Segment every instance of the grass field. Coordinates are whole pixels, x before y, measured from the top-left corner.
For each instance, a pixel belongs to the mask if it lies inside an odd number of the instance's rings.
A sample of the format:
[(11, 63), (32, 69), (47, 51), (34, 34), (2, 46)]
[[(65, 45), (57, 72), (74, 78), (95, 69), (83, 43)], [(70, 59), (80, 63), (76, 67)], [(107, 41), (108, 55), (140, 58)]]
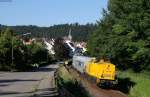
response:
[(129, 94), (130, 97), (150, 97), (150, 73), (134, 73), (130, 71), (124, 71), (126, 72), (119, 71), (118, 73), (118, 77), (120, 80), (124, 80), (125, 81), (121, 83), (124, 84), (122, 83), (127, 83), (123, 85), (123, 89), (124, 88), (126, 87), (127, 91), (124, 91)]

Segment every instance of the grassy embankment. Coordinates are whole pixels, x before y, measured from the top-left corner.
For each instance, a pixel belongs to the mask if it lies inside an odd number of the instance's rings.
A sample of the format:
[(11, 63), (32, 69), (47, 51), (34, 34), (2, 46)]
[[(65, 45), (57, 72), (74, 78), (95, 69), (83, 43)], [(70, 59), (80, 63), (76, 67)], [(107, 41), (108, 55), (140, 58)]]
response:
[(124, 92), (129, 94), (130, 97), (150, 97), (150, 73), (134, 73), (130, 71), (127, 71), (123, 72), (119, 71), (118, 74), (118, 79), (119, 77), (118, 81), (120, 86), (120, 90)]
[(58, 82), (58, 87), (61, 88), (63, 87), (64, 88), (75, 97), (89, 97), (89, 95), (88, 94), (78, 81), (72, 76), (64, 66), (61, 66), (58, 70), (58, 74), (59, 78), (58, 76), (58, 80), (57, 84)]
[[(125, 72), (119, 71), (118, 74), (118, 89), (123, 92), (129, 95), (129, 97), (150, 97), (150, 73), (134, 73), (130, 71), (123, 71)], [(58, 71), (60, 77), (59, 81), (59, 85), (61, 85), (58, 87), (63, 87), (65, 88), (72, 94), (76, 97), (89, 97), (85, 90), (82, 88), (81, 84), (77, 82), (75, 78), (68, 72), (64, 66), (61, 66)]]

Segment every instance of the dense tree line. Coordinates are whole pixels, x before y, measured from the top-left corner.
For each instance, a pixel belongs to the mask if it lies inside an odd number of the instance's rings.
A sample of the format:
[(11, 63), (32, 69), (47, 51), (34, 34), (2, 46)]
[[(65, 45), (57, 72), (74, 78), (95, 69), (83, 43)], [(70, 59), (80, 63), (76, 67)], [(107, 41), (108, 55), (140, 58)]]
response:
[(98, 28), (90, 37), (88, 43), (88, 47), (90, 54), (101, 58), (108, 58), (120, 68), (123, 69), (132, 68), (137, 71), (144, 70), (150, 70), (150, 0), (109, 0), (108, 3), (108, 9), (104, 10), (103, 13), (103, 17), (98, 23)]
[[(65, 24), (55, 25), (48, 27), (40, 27), (32, 25), (26, 26), (9, 26), (17, 35), (23, 35), (25, 33), (31, 33), (31, 35), (29, 36), (34, 37), (41, 37), (52, 38), (56, 38), (60, 37), (67, 36), (70, 29), (71, 29), (71, 32), (73, 33), (71, 33), (73, 37), (73, 40), (78, 41), (86, 41), (89, 34), (90, 33), (94, 31), (96, 27), (96, 25), (92, 24), (81, 25), (77, 23), (73, 23), (75, 24)], [(6, 28), (8, 26), (1, 25), (0, 26), (0, 30), (2, 30)]]
[(65, 46), (64, 39), (62, 38), (56, 38), (55, 42), (54, 43), (54, 47), (55, 55), (56, 59), (61, 60), (68, 59), (69, 57), (69, 48), (68, 50)]
[(51, 58), (46, 49), (41, 45), (34, 43), (33, 43), (29, 45), (25, 45), (21, 40), (17, 38), (15, 34), (11, 29), (7, 28), (6, 30), (1, 31), (0, 38), (0, 70), (20, 70), (18, 71), (33, 69), (31, 68), (35, 65), (32, 64), (42, 64), (42, 62), (46, 62), (50, 61)]

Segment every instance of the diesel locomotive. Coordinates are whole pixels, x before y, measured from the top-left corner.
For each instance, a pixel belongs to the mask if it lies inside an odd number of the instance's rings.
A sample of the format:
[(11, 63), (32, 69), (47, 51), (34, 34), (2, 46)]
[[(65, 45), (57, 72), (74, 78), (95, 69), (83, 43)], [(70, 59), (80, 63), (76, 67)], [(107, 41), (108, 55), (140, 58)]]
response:
[(73, 68), (77, 70), (79, 72), (84, 75), (86, 75), (94, 80), (95, 80), (96, 84), (100, 85), (101, 86), (105, 86), (103, 85), (107, 86), (114, 85), (117, 83), (116, 74), (116, 69), (115, 65), (111, 63), (108, 61), (103, 60), (97, 61), (94, 57), (78, 56), (74, 55), (76, 56), (73, 56), (72, 64)]

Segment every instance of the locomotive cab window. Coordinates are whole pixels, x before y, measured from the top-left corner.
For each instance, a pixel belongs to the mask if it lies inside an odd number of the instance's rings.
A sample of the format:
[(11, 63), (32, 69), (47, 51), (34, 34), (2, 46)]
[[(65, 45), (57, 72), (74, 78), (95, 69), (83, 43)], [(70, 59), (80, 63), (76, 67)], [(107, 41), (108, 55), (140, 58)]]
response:
[(83, 63), (81, 62), (79, 62), (79, 66), (82, 67), (83, 65)]

